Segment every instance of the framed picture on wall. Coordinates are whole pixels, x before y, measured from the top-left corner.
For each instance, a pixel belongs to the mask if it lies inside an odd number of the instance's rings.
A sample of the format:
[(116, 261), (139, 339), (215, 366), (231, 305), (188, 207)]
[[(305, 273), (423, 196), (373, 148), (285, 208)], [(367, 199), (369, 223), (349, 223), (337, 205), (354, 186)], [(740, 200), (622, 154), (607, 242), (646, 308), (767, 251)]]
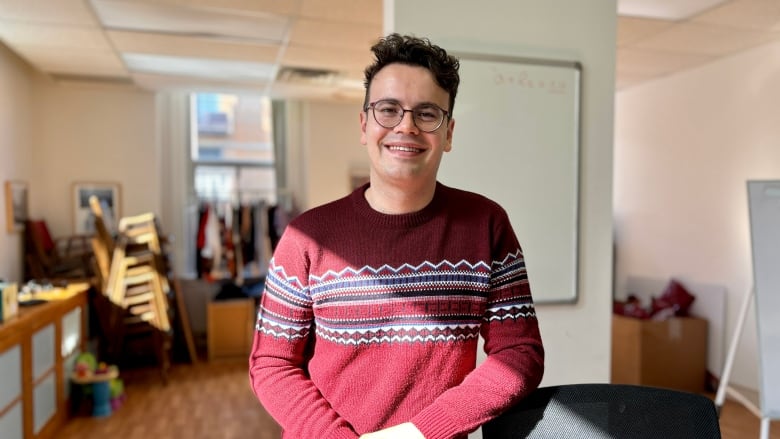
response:
[(12, 181), (5, 181), (6, 224), (8, 233), (14, 233), (23, 230), (25, 221), (27, 220), (29, 215), (28, 200), (28, 187), (26, 182), (22, 181)]
[(74, 234), (85, 234), (89, 235), (94, 234), (95, 230), (94, 221), (94, 216), (90, 207), (89, 200), (92, 195), (97, 197), (102, 207), (105, 222), (111, 231), (116, 225), (116, 221), (121, 217), (121, 185), (117, 182), (76, 182), (72, 184), (73, 202), (73, 209), (74, 215), (73, 220), (74, 230)]

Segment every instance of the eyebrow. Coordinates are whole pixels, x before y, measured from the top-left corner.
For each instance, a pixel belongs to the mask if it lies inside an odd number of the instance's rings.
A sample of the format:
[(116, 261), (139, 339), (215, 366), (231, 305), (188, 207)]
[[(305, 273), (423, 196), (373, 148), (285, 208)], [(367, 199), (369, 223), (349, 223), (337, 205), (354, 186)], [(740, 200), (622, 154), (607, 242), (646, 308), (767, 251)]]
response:
[[(418, 103), (411, 107), (412, 108), (417, 108), (423, 106), (434, 106), (438, 107), (442, 109), (446, 109), (445, 108), (434, 102), (428, 101), (424, 101), (419, 103)], [(399, 100), (398, 99), (390, 98), (381, 98), (368, 102), (372, 102), (387, 101), (392, 102), (403, 106)]]

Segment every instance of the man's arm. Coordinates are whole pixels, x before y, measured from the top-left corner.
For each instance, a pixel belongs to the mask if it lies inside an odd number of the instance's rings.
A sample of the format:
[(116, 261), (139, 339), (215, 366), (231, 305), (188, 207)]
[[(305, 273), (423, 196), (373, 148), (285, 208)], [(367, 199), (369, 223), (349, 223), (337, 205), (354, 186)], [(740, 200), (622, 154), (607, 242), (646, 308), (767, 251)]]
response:
[(411, 421), (428, 439), (445, 438), (461, 435), (475, 430), (488, 421), (502, 413), (538, 387), (544, 371), (544, 351), (529, 285), (524, 260), (511, 227), (507, 226), (496, 237), (497, 243), (493, 248), (501, 248), (501, 242), (517, 250), (506, 252), (496, 258), (493, 264), (491, 285), (481, 331), (487, 358), (458, 385), (445, 392), (429, 406), (413, 417)]
[(311, 330), (313, 322), (312, 303), (306, 287), (297, 279), (306, 279), (304, 264), (294, 245), (283, 240), (275, 251), (257, 314), (256, 330), (249, 361), (250, 383), (255, 394), (266, 410), (281, 426), (286, 436), (298, 439), (341, 438), (353, 439), (358, 437), (351, 425), (336, 413), (307, 375), (304, 368), (307, 361), (309, 338), (314, 336)]

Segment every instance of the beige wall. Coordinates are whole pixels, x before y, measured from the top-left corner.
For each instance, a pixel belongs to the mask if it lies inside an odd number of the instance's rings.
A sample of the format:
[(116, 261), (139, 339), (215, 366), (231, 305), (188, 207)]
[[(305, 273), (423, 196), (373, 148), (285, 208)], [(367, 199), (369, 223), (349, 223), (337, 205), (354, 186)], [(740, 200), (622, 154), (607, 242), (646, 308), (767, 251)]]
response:
[[(635, 275), (665, 279), (676, 277), (694, 282), (722, 285), (727, 288), (727, 313), (726, 332), (729, 343), (736, 326), (740, 307), (752, 284), (752, 269), (746, 181), (750, 179), (780, 179), (780, 77), (780, 44), (775, 43), (680, 74), (621, 91), (616, 98), (615, 178), (616, 280), (618, 294), (625, 295), (625, 277)], [(758, 383), (755, 312), (751, 309), (735, 360), (730, 382), (755, 389)]]
[(360, 133), (359, 116), (361, 101), (346, 103), (309, 102), (304, 106), (303, 126), (307, 128), (305, 132), (307, 189), (308, 198), (306, 207), (312, 207), (341, 197), (350, 192), (348, 175), (352, 169), (361, 169), (368, 170), (368, 161), (365, 147), (360, 144)]
[(71, 186), (75, 181), (118, 182), (121, 186), (120, 214), (124, 216), (148, 212), (160, 213), (160, 156), (156, 133), (154, 94), (125, 86), (70, 83), (61, 84), (42, 79), (35, 82), (35, 127), (33, 139), (35, 183), (38, 196), (34, 198), (32, 205), (36, 214), (46, 220), (56, 237), (74, 232)]
[[(0, 43), (0, 182), (4, 185), (7, 180), (25, 180), (29, 185), (33, 185), (32, 176), (33, 151), (32, 140), (32, 84), (34, 73), (31, 69)], [(4, 212), (0, 216), (0, 278), (11, 281), (18, 280), (22, 273), (22, 236), (18, 233), (8, 233), (6, 228), (5, 195), (3, 186), (0, 197), (3, 201), (0, 205)], [(30, 187), (30, 193), (34, 197), (34, 187)]]

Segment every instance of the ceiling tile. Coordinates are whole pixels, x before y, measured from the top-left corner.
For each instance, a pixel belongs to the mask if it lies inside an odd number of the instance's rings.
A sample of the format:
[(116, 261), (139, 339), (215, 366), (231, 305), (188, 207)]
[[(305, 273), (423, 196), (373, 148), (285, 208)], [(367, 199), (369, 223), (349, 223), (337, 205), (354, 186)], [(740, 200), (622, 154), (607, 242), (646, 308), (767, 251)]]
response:
[(128, 52), (165, 55), (172, 56), (223, 59), (269, 63), (274, 63), (278, 57), (280, 48), (278, 45), (249, 43), (244, 41), (217, 40), (206, 38), (154, 33), (119, 31), (108, 31), (107, 35), (115, 48), (121, 52)]
[(59, 47), (23, 47), (21, 51), (24, 55), (25, 59), (42, 71), (49, 73), (63, 73), (87, 76), (128, 76), (127, 72), (122, 62), (113, 51), (96, 49), (96, 50), (67, 49)]
[[(243, 14), (259, 13), (270, 14), (281, 16), (290, 15), (295, 15), (300, 9), (299, 1), (281, 0), (163, 0), (172, 3), (176, 3), (195, 7), (239, 11)], [(151, 0), (155, 2), (160, 0)]]
[(694, 22), (713, 24), (751, 30), (759, 30), (780, 31), (780, 1), (776, 0), (740, 0), (728, 2), (710, 11), (704, 13), (694, 18)]
[(301, 0), (302, 4), (301, 9), (301, 15), (305, 17), (326, 20), (381, 26), (383, 23), (383, 4), (382, 0)]
[[(326, 47), (334, 47), (368, 52), (369, 48), (381, 37), (381, 26), (365, 24), (352, 24), (345, 26), (343, 22), (339, 22), (309, 19), (297, 19), (292, 27), (290, 34), (290, 43), (299, 46)], [(322, 37), (327, 34), (327, 38)]]
[(635, 44), (636, 48), (676, 52), (685, 52), (709, 55), (726, 55), (770, 41), (772, 37), (764, 33), (753, 31), (741, 30), (720, 26), (697, 23), (683, 23), (644, 39)]
[(101, 23), (109, 30), (132, 30), (220, 38), (236, 38), (269, 43), (281, 43), (287, 34), (288, 18), (267, 14), (244, 14), (237, 11), (207, 9), (156, 3), (100, 0), (93, 0), (96, 12)]
[(0, 0), (0, 17), (5, 19), (28, 22), (39, 22), (51, 24), (63, 24), (89, 26), (98, 26), (92, 12), (84, 0)]
[(8, 42), (10, 47), (29, 46), (40, 46), (64, 48), (68, 47), (88, 49), (101, 49), (110, 50), (111, 48), (104, 37), (102, 31), (98, 28), (93, 28), (77, 26), (56, 24), (48, 24), (21, 22), (4, 20), (0, 19), (0, 38)]

